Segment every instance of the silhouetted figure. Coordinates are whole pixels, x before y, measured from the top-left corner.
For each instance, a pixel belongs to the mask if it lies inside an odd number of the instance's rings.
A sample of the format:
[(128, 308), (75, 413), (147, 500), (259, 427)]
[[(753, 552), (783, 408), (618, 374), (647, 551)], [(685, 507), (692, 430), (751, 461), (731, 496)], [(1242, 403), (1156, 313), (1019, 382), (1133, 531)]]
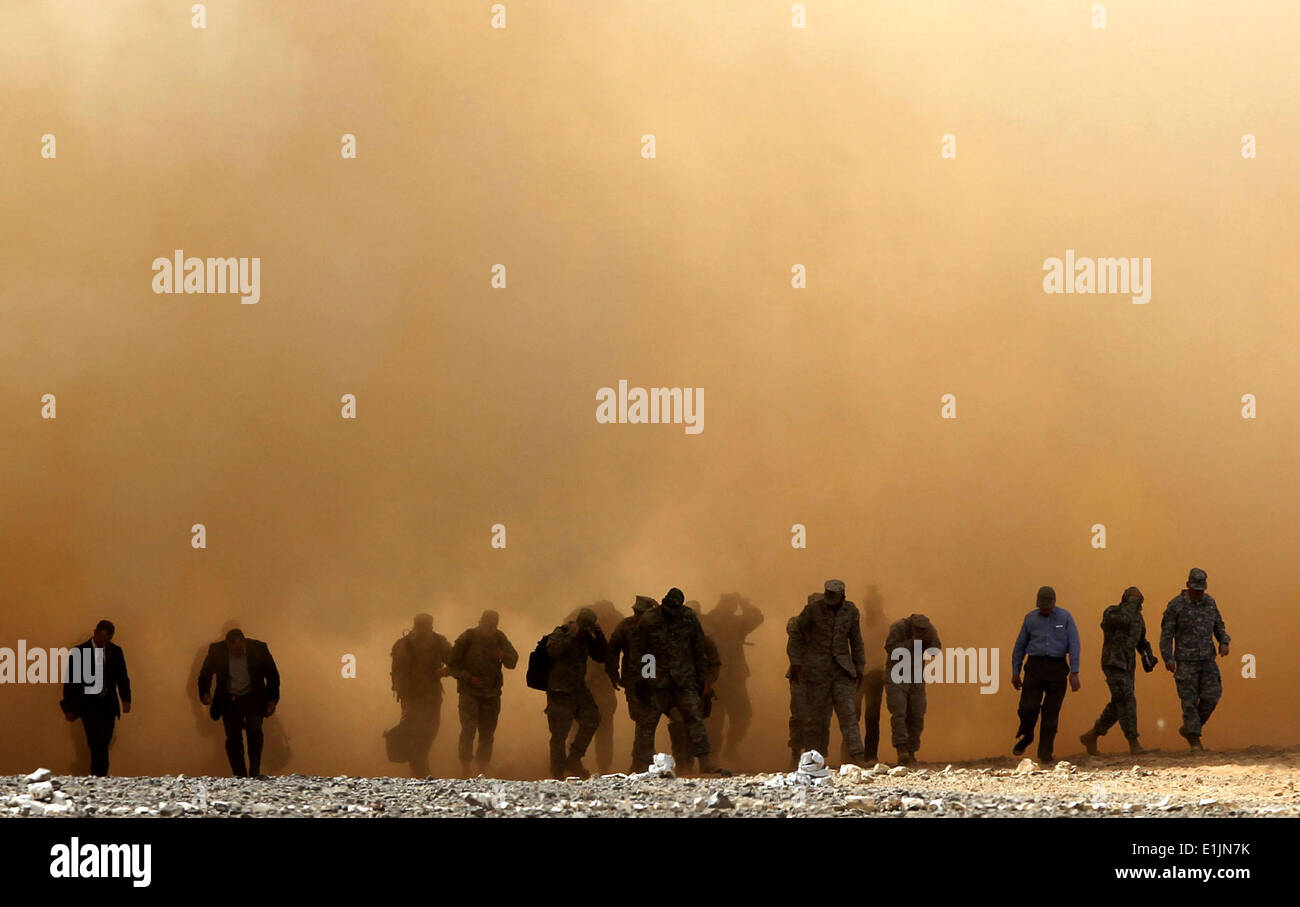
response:
[[(550, 734), (550, 767), (553, 778), (562, 779), (571, 774), (583, 779), (591, 776), (581, 761), (601, 722), (599, 710), (587, 684), (588, 660), (602, 664), (608, 659), (608, 643), (598, 623), (595, 611), (588, 606), (580, 609), (576, 618), (558, 627), (546, 638), (545, 649), (550, 661), (546, 693), (547, 701), (546, 712)], [(578, 729), (566, 755), (566, 741), (575, 722)]]
[(716, 644), (721, 661), (721, 668), (714, 687), (715, 694), (707, 724), (709, 739), (719, 747), (723, 761), (738, 759), (738, 748), (748, 729), (752, 718), (752, 707), (747, 688), (747, 681), (750, 673), (745, 654), (746, 638), (765, 620), (762, 612), (737, 592), (721, 595), (715, 608), (700, 617), (705, 632)]
[(860, 763), (864, 758), (857, 704), (866, 661), (862, 640), (859, 611), (854, 603), (846, 599), (844, 583), (838, 580), (827, 580), (822, 594), (806, 606), (797, 619), (788, 649), (791, 661), (790, 678), (799, 685), (805, 716), (805, 730), (802, 743), (803, 748), (825, 754), (828, 747), (832, 709), (837, 716), (841, 733), (846, 742), (850, 761)]
[[(1076, 693), (1081, 687), (1079, 676), (1080, 642), (1076, 624), (1068, 611), (1056, 605), (1056, 593), (1051, 586), (1042, 586), (1037, 593), (1036, 610), (1029, 612), (1024, 619), (1013, 650), (1012, 665), (1012, 686), (1021, 692), (1018, 711), (1020, 721), (1013, 753), (1021, 756), (1033, 741), (1035, 724), (1039, 724), (1039, 761), (1053, 762), (1053, 746), (1067, 685)], [(1025, 673), (1023, 684), (1020, 676), (1023, 663)]]
[(503, 669), (514, 669), (518, 662), (518, 653), (503, 632), (499, 630), (499, 613), (493, 610), (485, 610), (478, 625), (463, 632), (455, 643), (449, 661), (450, 672), (457, 680), (459, 701), (458, 710), (461, 727), (458, 749), (463, 774), (469, 776), (476, 732), (478, 737), (477, 760), (479, 771), (485, 771), (490, 764), (501, 705)]
[[(198, 690), (201, 703), (208, 706), (212, 720), (222, 719), (226, 737), (225, 747), (233, 775), (237, 777), (261, 777), (261, 758), (263, 746), (262, 720), (274, 714), (280, 697), (280, 675), (266, 643), (245, 636), (240, 629), (231, 629), (223, 641), (211, 644), (198, 677)], [(247, 734), (247, 767), (245, 763), (243, 733)], [(215, 676), (215, 692), (211, 683)]]
[(68, 721), (81, 720), (90, 752), (90, 775), (105, 777), (109, 771), (109, 749), (116, 721), (122, 714), (130, 713), (132, 706), (130, 684), (122, 649), (111, 641), (115, 633), (114, 623), (102, 619), (97, 625), (90, 639), (70, 651), (70, 661), (60, 704)]
[[(693, 741), (687, 731), (686, 719), (680, 708), (674, 707), (668, 713), (668, 730), (672, 754), (676, 763), (678, 775), (693, 772), (695, 760)], [(702, 696), (700, 706), (701, 717), (707, 722), (712, 710), (717, 707), (716, 684), (723, 665), (717, 644), (706, 632), (704, 638), (707, 669), (704, 679), (704, 689), (709, 690), (709, 695)], [(700, 617), (701, 607), (699, 602), (693, 600), (685, 604)]]
[[(636, 684), (642, 669), (641, 653), (634, 646), (634, 631), (643, 615), (659, 604), (652, 597), (637, 595), (633, 605), (633, 614), (619, 622), (608, 640), (608, 653), (605, 668), (614, 690), (623, 690), (629, 716), (635, 724), (645, 709), (636, 695)], [(638, 771), (633, 765), (629, 772)]]
[(414, 617), (413, 629), (397, 640), (392, 648), (392, 686), (401, 707), (401, 722), (391, 733), (398, 733), (402, 739), (401, 747), (405, 753), (413, 777), (429, 776), (428, 754), (439, 730), (442, 704), (441, 678), (451, 673), (447, 663), (452, 653), (452, 646), (445, 637), (434, 631), (432, 615), (419, 614)]
[[(613, 738), (614, 726), (613, 717), (617, 710), (618, 700), (617, 692), (609, 679), (603, 664), (588, 662), (586, 683), (596, 704), (601, 719), (593, 741), (598, 772), (606, 773), (611, 770), (613, 759)], [(601, 600), (594, 603), (590, 608), (596, 613), (598, 626), (607, 641), (625, 617), (609, 600)], [(576, 619), (577, 613), (576, 609), (567, 619), (571, 621)], [(569, 741), (578, 733), (576, 727)]]

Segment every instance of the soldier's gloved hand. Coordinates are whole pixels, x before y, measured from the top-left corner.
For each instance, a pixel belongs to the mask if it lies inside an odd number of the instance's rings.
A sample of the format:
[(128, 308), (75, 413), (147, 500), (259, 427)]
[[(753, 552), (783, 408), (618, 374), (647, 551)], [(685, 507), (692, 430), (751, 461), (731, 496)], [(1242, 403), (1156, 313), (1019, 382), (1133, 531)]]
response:
[(211, 694), (206, 693), (200, 696), (200, 700), (203, 705), (208, 706), (212, 705), (212, 698)]
[(1011, 681), (1012, 685), (1015, 690), (1021, 690), (1022, 686), (1021, 676), (1017, 673), (1012, 675)]
[(265, 717), (269, 717), (273, 716), (276, 710), (277, 704), (275, 701), (268, 701), (264, 708), (264, 713)]
[(1069, 679), (1070, 687), (1073, 692), (1078, 692), (1082, 686), (1079, 678), (1079, 674), (1076, 672), (1069, 675)]
[(498, 648), (499, 649), (494, 649), (489, 652), (490, 657), (499, 662), (504, 660), (504, 651)]
[(1176, 664), (1173, 660), (1169, 660), (1164, 663), (1166, 668), (1170, 673), (1174, 673), (1176, 668)]
[(705, 682), (700, 694), (702, 699), (707, 699), (713, 694), (713, 685), (709, 682)]
[(1226, 642), (1219, 645), (1219, 652), (1220, 656), (1227, 656), (1229, 653), (1229, 646)]

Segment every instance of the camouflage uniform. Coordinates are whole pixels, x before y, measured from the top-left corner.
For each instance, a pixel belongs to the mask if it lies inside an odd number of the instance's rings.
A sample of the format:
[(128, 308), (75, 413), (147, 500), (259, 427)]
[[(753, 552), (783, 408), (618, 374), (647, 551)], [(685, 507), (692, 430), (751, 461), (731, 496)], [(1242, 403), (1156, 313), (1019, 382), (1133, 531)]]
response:
[[(807, 718), (802, 696), (802, 686), (796, 678), (797, 673), (794, 669), (797, 657), (797, 640), (799, 615), (787, 620), (787, 654), (790, 666), (785, 675), (789, 682), (790, 696), (790, 712), (788, 745), (791, 751), (793, 765), (797, 767), (803, 748), (803, 742)], [(808, 595), (807, 604), (811, 604), (820, 597), (818, 593)]]
[(1105, 735), (1117, 721), (1126, 738), (1131, 741), (1138, 740), (1137, 709), (1134, 685), (1137, 652), (1150, 654), (1150, 645), (1146, 638), (1146, 631), (1140, 597), (1127, 597), (1117, 605), (1111, 606), (1105, 610), (1101, 624), (1103, 635), (1101, 665), (1111, 697), (1094, 726), (1093, 733), (1097, 736)]
[[(590, 631), (582, 628), (572, 629), (566, 624), (556, 628), (547, 639), (546, 648), (552, 662), (548, 678), (546, 711), (550, 733), (550, 760), (552, 775), (559, 777), (571, 763), (581, 761), (601, 721), (597, 705), (586, 683), (588, 658), (604, 663), (608, 653), (608, 644), (593, 618)], [(566, 740), (575, 721), (578, 729), (565, 757)]]
[(901, 648), (907, 650), (910, 656), (915, 656), (914, 641), (920, 640), (923, 654), (929, 648), (941, 649), (942, 645), (935, 628), (924, 614), (914, 614), (892, 623), (884, 645), (885, 656), (889, 663), (885, 673), (885, 699), (890, 714), (891, 743), (901, 756), (919, 751), (927, 704), (924, 680), (916, 683), (910, 679), (913, 673), (922, 671), (923, 666), (910, 661), (912, 671), (905, 674), (908, 679), (902, 682), (894, 680), (895, 670), (902, 671), (901, 664), (891, 659), (893, 652)]
[[(679, 708), (673, 708), (668, 713), (668, 730), (672, 754), (681, 773), (691, 770), (694, 759), (693, 742), (687, 732), (685, 718)], [(722, 665), (717, 645), (711, 637), (706, 634), (704, 640), (707, 667), (704, 679), (708, 685), (716, 684)], [(702, 700), (701, 705), (702, 712), (708, 708)], [(712, 705), (716, 708), (717, 703), (715, 699)], [(707, 730), (708, 726), (706, 718), (705, 725)]]
[[(490, 764), (500, 710), (504, 668), (515, 669), (519, 655), (504, 633), (497, 629), (487, 634), (477, 627), (467, 630), (458, 637), (448, 661), (451, 675), (456, 678), (459, 700), (458, 707), (461, 729), (458, 745), (458, 753), (461, 763), (468, 766), (474, 753), (474, 739), (478, 736), (477, 759), (480, 769)], [(504, 654), (499, 662), (493, 655), (494, 650)], [(474, 679), (481, 680), (480, 686), (473, 684)]]
[(716, 607), (701, 618), (706, 634), (716, 642), (721, 656), (722, 667), (717, 679), (712, 711), (706, 722), (710, 739), (714, 741), (725, 755), (734, 754), (749, 728), (752, 718), (752, 706), (747, 688), (747, 680), (750, 674), (744, 650), (746, 637), (762, 624), (764, 615), (746, 599), (734, 593), (723, 596)]
[(429, 774), (429, 752), (439, 730), (442, 704), (441, 672), (451, 654), (452, 647), (447, 638), (433, 631), (426, 636), (409, 631), (393, 645), (391, 674), (393, 691), (404, 708), (401, 723), (408, 747), (410, 770), (413, 777), (423, 777)]
[(701, 714), (701, 694), (710, 670), (703, 630), (696, 614), (683, 603), (680, 591), (673, 589), (661, 606), (646, 613), (633, 631), (634, 644), (639, 652), (654, 656), (654, 677), (637, 679), (636, 687), (638, 696), (646, 710), (637, 721), (633, 749), (633, 765), (641, 771), (648, 766), (653, 755), (655, 734), (660, 716), (675, 708), (680, 711), (695, 755), (703, 759), (710, 754), (709, 740)]
[[(596, 705), (601, 719), (594, 738), (594, 744), (597, 768), (603, 773), (608, 771), (612, 765), (614, 724), (613, 717), (617, 709), (618, 699), (617, 692), (608, 678), (603, 661), (599, 663), (588, 663), (586, 681)], [(597, 615), (598, 624), (607, 638), (624, 617), (609, 601), (600, 601), (591, 606)], [(571, 738), (576, 739), (576, 728)], [(569, 619), (576, 619), (576, 612)]]
[[(791, 667), (802, 693), (805, 718), (802, 745), (805, 749), (815, 749), (824, 755), (829, 744), (829, 727), (832, 708), (837, 716), (851, 759), (862, 760), (864, 755), (857, 710), (858, 682), (866, 664), (858, 609), (854, 603), (843, 598), (843, 584), (836, 580), (827, 582), (827, 591), (806, 606), (796, 620), (796, 635), (792, 638)], [(826, 599), (831, 592), (839, 604), (834, 604)]]
[(1161, 656), (1164, 661), (1175, 666), (1174, 676), (1183, 714), (1183, 728), (1188, 738), (1199, 738), (1203, 726), (1214, 710), (1222, 694), (1221, 676), (1215, 660), (1216, 655), (1215, 640), (1226, 646), (1230, 639), (1214, 598), (1205, 592), (1199, 600), (1194, 600), (1185, 591), (1169, 602), (1162, 617), (1160, 644)]

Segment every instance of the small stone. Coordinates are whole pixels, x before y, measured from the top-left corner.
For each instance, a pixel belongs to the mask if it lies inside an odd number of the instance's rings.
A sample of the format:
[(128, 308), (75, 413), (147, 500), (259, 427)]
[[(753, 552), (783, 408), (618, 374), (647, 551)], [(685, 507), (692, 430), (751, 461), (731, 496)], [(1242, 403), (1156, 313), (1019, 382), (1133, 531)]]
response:
[(723, 792), (715, 792), (709, 799), (706, 804), (706, 808), (719, 810), (728, 809), (734, 809), (734, 802)]
[(54, 774), (48, 769), (42, 767), (27, 775), (24, 780), (29, 784), (35, 784), (50, 781)]
[(1023, 758), (1012, 773), (1017, 775), (1026, 774), (1030, 774), (1039, 767), (1029, 758)]
[(47, 802), (53, 800), (54, 790), (52, 783), (48, 781), (43, 781), (30, 784), (27, 791), (28, 796), (34, 801)]
[(906, 811), (920, 809), (925, 806), (925, 801), (918, 797), (905, 796), (901, 798), (901, 808)]

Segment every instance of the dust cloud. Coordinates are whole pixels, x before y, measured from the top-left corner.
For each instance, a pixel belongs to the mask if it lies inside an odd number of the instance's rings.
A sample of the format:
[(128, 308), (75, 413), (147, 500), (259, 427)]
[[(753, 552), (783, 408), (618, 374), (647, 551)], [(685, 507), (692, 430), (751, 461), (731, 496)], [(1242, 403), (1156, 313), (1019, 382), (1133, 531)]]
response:
[[(740, 768), (780, 768), (786, 760), (785, 622), (828, 577), (844, 579), (851, 601), (875, 583), (889, 618), (928, 613), (946, 645), (1000, 648), (1000, 690), (932, 686), (922, 760), (955, 760), (1008, 751), (1016, 723), (1009, 651), (1039, 584), (1051, 584), (1084, 633), (1083, 690), (1063, 705), (1059, 755), (1091, 724), (1107, 697), (1098, 664), (1100, 614), (1131, 583), (1144, 590), (1149, 633), (1193, 566), (1205, 568), (1234, 642), (1207, 747), (1295, 743), (1297, 484), (1297, 191), (1292, 44), (1300, 10), (1188, 2), (1113, 11), (1107, 30), (1090, 29), (1086, 11), (1019, 2), (871, 8), (849, 0), (814, 5), (806, 32), (790, 29), (788, 4), (583, 2), (512, 2), (505, 31), (490, 29), (488, 4), (209, 3), (207, 29), (191, 29), (187, 4), (8, 4), (0, 14), (0, 196), (0, 426), (0, 645), (71, 646), (108, 616), (130, 665), (136, 710), (117, 725), (114, 774), (225, 773), (220, 730), (196, 704), (197, 658), (232, 623), (269, 644), (283, 675), (283, 702), (268, 727), (267, 769), (331, 775), (401, 773), (384, 758), (381, 730), (397, 722), (387, 653), (421, 610), (451, 639), (493, 607), (523, 660), (506, 681), (496, 771), (529, 778), (546, 772), (544, 696), (523, 686), (526, 653), (575, 606), (680, 588), (710, 608), (722, 592), (741, 591), (767, 615), (748, 648), (755, 716)], [(55, 686), (0, 686), (0, 772), (86, 769), (80, 727), (62, 722)], [(261, 300), (151, 292), (151, 261), (178, 248), (188, 256), (261, 257)], [(1044, 295), (1042, 262), (1066, 253), (1152, 258), (1151, 303), (1116, 295)], [(597, 424), (594, 392), (619, 381), (706, 390), (705, 427)], [(1144, 744), (1179, 749), (1173, 680), (1161, 668), (1136, 682)], [(432, 768), (455, 771), (456, 703), (450, 681)], [(632, 730), (620, 704), (614, 768), (625, 768)], [(1259, 159), (1241, 158), (1242, 134), (1258, 135)], [(57, 395), (57, 420), (38, 417), (44, 393)], [(940, 419), (941, 395), (956, 395), (958, 419)], [(340, 158), (342, 134), (357, 136), (357, 160)], [(190, 547), (192, 524), (207, 526), (207, 549)], [(346, 393), (357, 395), (357, 420), (339, 418)], [(44, 133), (57, 136), (57, 159), (40, 158)], [(494, 523), (507, 526), (507, 548), (488, 545)], [(1257, 420), (1239, 414), (1245, 393), (1259, 399)], [(789, 285), (795, 263), (808, 268), (807, 290)], [(791, 548), (793, 524), (807, 526), (808, 548)], [(507, 289), (489, 286), (496, 263), (508, 267)], [(957, 158), (939, 156), (942, 135), (956, 136)], [(357, 678), (341, 677), (343, 655), (357, 656)], [(645, 133), (657, 137), (656, 159), (639, 154)], [(1241, 677), (1243, 654), (1257, 658), (1258, 677)], [(1107, 548), (1091, 547), (1095, 523), (1106, 526)]]

